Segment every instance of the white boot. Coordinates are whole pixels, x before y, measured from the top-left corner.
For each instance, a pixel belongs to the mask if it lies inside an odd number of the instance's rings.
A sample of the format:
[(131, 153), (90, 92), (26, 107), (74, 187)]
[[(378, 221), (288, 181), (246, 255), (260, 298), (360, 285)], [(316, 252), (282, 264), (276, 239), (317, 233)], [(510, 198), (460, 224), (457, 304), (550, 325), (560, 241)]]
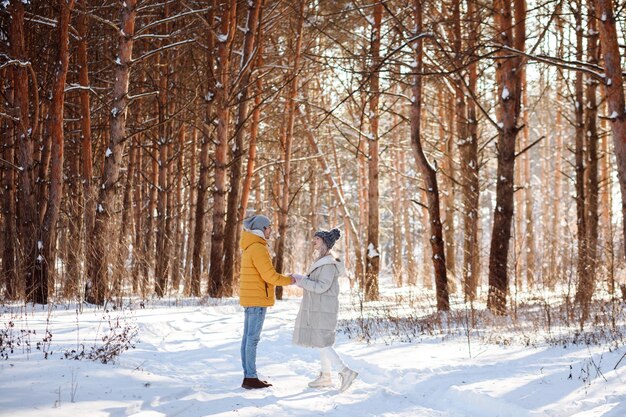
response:
[(318, 388), (332, 386), (332, 376), (330, 372), (321, 372), (317, 378), (309, 383), (308, 386), (312, 388)]
[(358, 373), (346, 367), (338, 374), (340, 375), (341, 383), (340, 392), (343, 392), (349, 388), (358, 375)]

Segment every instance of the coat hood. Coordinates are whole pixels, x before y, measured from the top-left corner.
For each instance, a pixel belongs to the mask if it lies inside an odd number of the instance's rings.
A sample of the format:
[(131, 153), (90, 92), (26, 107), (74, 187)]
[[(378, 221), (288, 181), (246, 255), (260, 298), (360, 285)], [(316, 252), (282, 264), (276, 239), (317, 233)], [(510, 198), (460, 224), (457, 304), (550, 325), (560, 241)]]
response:
[(335, 258), (331, 255), (327, 255), (314, 262), (308, 270), (307, 275), (309, 275), (316, 269), (324, 265), (332, 264), (336, 266), (338, 270), (338, 276), (345, 275), (345, 266), (343, 262), (339, 258)]
[(267, 243), (265, 239), (249, 231), (243, 230), (241, 239), (240, 243), (240, 247), (244, 250), (245, 250), (250, 246), (255, 243), (260, 243), (263, 245), (267, 245)]

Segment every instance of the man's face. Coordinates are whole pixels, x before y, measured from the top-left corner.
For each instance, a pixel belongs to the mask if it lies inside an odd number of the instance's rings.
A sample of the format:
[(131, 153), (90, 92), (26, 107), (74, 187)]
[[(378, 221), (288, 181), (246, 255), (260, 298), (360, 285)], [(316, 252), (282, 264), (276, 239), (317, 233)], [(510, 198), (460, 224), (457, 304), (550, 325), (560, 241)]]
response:
[(265, 227), (263, 231), (265, 238), (268, 239), (270, 238), (272, 231), (272, 225)]

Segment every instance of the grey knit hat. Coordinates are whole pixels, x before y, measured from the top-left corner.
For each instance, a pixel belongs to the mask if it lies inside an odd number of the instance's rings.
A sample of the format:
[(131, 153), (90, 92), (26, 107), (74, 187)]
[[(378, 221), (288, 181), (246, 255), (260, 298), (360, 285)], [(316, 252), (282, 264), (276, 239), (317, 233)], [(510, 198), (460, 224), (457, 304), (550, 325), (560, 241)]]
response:
[(334, 245), (341, 235), (340, 230), (336, 228), (329, 231), (320, 230), (316, 232), (313, 236), (319, 237), (323, 240), (327, 248), (330, 250)]
[(249, 230), (258, 230), (263, 231), (266, 227), (270, 226), (271, 223), (269, 218), (263, 215), (254, 215), (243, 220), (243, 226)]

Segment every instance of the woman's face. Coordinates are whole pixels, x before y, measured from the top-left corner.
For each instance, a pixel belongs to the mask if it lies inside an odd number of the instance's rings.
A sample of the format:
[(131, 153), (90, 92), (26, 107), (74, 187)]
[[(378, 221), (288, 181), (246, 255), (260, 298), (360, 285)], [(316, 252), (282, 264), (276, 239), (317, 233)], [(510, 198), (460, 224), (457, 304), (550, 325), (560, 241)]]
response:
[(322, 246), (323, 245), (323, 241), (319, 236), (315, 236), (313, 239), (314, 248), (315, 250), (319, 250)]
[(272, 228), (270, 224), (269, 226), (265, 227), (263, 231), (265, 238), (268, 239), (270, 238), (272, 232)]

